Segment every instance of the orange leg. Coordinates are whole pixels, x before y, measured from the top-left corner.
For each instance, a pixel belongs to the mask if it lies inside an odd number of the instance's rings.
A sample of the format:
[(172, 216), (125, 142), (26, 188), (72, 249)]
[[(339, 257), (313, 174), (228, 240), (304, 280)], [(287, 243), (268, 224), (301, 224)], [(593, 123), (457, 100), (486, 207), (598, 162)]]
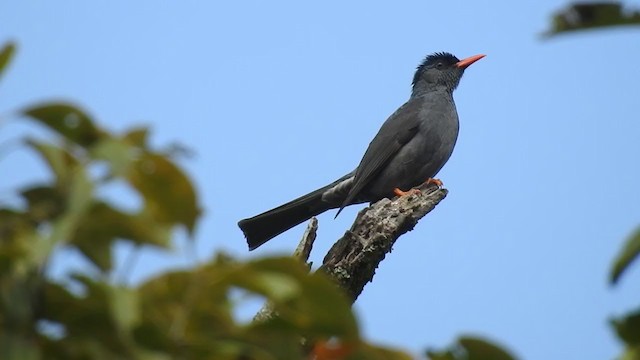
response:
[(439, 187), (441, 187), (443, 186), (443, 182), (440, 180), (436, 178), (430, 178), (424, 183), (429, 184), (434, 184)]
[(407, 192), (403, 191), (398, 188), (394, 188), (393, 192), (394, 192), (395, 195), (400, 196), (411, 195), (416, 193), (420, 193), (420, 190), (418, 189), (413, 188), (408, 190)]
[[(407, 191), (404, 191), (398, 188), (394, 188), (393, 192), (394, 192), (395, 195), (400, 196), (409, 195), (417, 193), (421, 193), (419, 189), (413, 188)], [(430, 178), (425, 181), (425, 184), (433, 184), (437, 186), (438, 187), (442, 187), (444, 183), (440, 180), (436, 178)]]

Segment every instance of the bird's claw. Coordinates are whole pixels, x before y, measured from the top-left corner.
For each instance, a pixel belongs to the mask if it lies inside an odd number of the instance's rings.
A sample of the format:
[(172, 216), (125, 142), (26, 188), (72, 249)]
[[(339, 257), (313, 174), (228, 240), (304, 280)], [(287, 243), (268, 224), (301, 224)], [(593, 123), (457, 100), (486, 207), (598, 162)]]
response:
[(439, 188), (443, 186), (443, 182), (439, 179), (435, 178), (430, 178), (425, 182), (427, 185), (432, 184), (436, 185)]
[(393, 191), (396, 196), (400, 196), (411, 195), (418, 193), (422, 192), (418, 189), (413, 188), (408, 190), (409, 191), (403, 191), (398, 188), (395, 188)]
[[(398, 188), (394, 188), (393, 192), (396, 196), (400, 196), (411, 195), (422, 192), (419, 190), (421, 189), (414, 188), (407, 190), (409, 191), (404, 191)], [(428, 185), (433, 184), (437, 186), (439, 188), (443, 186), (443, 182), (440, 180), (436, 178), (430, 178), (426, 180), (424, 184)]]

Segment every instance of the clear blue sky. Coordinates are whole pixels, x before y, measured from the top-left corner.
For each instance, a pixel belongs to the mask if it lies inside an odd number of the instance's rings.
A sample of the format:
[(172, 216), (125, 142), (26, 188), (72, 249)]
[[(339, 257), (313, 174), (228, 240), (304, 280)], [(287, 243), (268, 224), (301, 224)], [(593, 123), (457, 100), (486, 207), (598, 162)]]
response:
[[(460, 139), (451, 159), (439, 175), (451, 193), (443, 203), (398, 243), (357, 302), (356, 309), (368, 338), (418, 351), (428, 346), (444, 346), (460, 333), (477, 333), (499, 340), (525, 359), (611, 359), (620, 349), (607, 324), (608, 317), (634, 308), (640, 301), (637, 291), (640, 274), (635, 266), (614, 290), (605, 285), (610, 264), (624, 239), (640, 220), (638, 86), (640, 79), (638, 30), (603, 31), (542, 41), (537, 35), (548, 27), (550, 13), (566, 3), (561, 1), (479, 3), (464, 1), (426, 2), (292, 2), (117, 1), (94, 3), (71, 1), (17, 1), (0, 5), (0, 42), (13, 38), (20, 46), (16, 59), (0, 83), (0, 145), (22, 134), (43, 134), (13, 115), (18, 107), (42, 100), (63, 99), (79, 103), (110, 129), (121, 131), (135, 124), (151, 124), (154, 143), (181, 142), (196, 151), (198, 157), (182, 162), (200, 191), (206, 212), (197, 231), (197, 254), (203, 260), (219, 249), (243, 258), (292, 252), (304, 228), (289, 231), (254, 253), (248, 253), (236, 222), (332, 181), (354, 167), (383, 120), (408, 98), (414, 68), (427, 53), (447, 50), (461, 57), (484, 52), (488, 56), (468, 69), (455, 95), (461, 122)], [(6, 200), (13, 186), (47, 175), (34, 155), (15, 148), (1, 157), (0, 195)], [(332, 242), (348, 227), (360, 207), (352, 207), (333, 220), (334, 212), (321, 216), (319, 238), (312, 258), (318, 263)], [(182, 240), (177, 242), (177, 255), (164, 255), (154, 251), (142, 256), (131, 277), (139, 280), (169, 266), (189, 263)], [(131, 202), (125, 191), (113, 189), (118, 201)]]

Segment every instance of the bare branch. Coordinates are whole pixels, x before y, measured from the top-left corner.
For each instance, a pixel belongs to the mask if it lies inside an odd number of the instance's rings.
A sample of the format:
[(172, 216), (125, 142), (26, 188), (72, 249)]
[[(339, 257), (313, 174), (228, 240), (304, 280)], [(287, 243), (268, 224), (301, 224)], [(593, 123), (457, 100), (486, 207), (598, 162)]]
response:
[(431, 183), (420, 188), (421, 191), (410, 195), (398, 197), (392, 200), (383, 199), (364, 209), (360, 212), (350, 230), (346, 231), (345, 235), (334, 244), (325, 257), (320, 269), (328, 274), (348, 293), (352, 301), (356, 300), (366, 284), (371, 281), (379, 264), (392, 249), (393, 245), (401, 235), (413, 229), (419, 220), (431, 211), (449, 192), (445, 189), (441, 189)]
[[(371, 281), (379, 264), (391, 250), (398, 238), (405, 233), (413, 229), (417, 222), (432, 210), (448, 193), (447, 189), (442, 189), (430, 183), (419, 188), (419, 192), (409, 195), (397, 197), (391, 200), (383, 199), (360, 211), (350, 230), (346, 231), (344, 236), (337, 241), (329, 251), (323, 260), (323, 264), (317, 271), (324, 271), (336, 281), (339, 286), (345, 290), (353, 302), (357, 299), (366, 284)], [(299, 257), (301, 261), (307, 262), (315, 239), (318, 226), (318, 221), (314, 216), (310, 221), (293, 256)], [(276, 315), (268, 302), (254, 317), (254, 321), (266, 320)]]
[[(300, 242), (295, 250), (293, 256), (299, 258), (303, 262), (307, 262), (309, 258), (316, 236), (318, 227), (318, 222), (316, 217), (312, 217), (309, 221), (309, 223), (304, 233)], [(309, 263), (310, 268), (313, 263)]]
[[(301, 262), (305, 263), (307, 262), (317, 234), (318, 224), (316, 217), (312, 217), (309, 222), (300, 242), (297, 247), (293, 255), (295, 257), (299, 258)], [(264, 321), (273, 318), (276, 314), (271, 304), (267, 301), (256, 314), (253, 319), (255, 321)], [(309, 270), (312, 264), (308, 262)]]

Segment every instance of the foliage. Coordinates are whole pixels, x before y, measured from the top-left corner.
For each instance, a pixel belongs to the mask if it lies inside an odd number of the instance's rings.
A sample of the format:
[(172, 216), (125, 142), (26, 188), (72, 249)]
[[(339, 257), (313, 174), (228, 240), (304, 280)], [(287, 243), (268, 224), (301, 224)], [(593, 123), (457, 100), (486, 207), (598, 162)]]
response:
[(640, 227), (638, 227), (632, 235), (628, 239), (624, 247), (620, 252), (616, 258), (613, 265), (610, 276), (610, 284), (616, 284), (622, 274), (629, 266), (640, 254)]
[[(17, 191), (21, 200), (19, 204), (0, 204), (0, 359), (201, 359), (293, 359), (313, 356), (318, 359), (411, 359), (406, 353), (369, 344), (361, 338), (355, 317), (346, 298), (336, 286), (321, 274), (309, 274), (306, 266), (292, 257), (270, 258), (239, 262), (223, 255), (188, 269), (165, 273), (133, 287), (109, 281), (114, 270), (112, 250), (116, 241), (128, 243), (136, 247), (168, 248), (174, 229), (183, 227), (193, 236), (201, 210), (196, 192), (190, 180), (169, 155), (149, 148), (147, 128), (135, 128), (118, 135), (100, 127), (87, 112), (69, 103), (44, 103), (21, 110), (21, 117), (52, 130), (54, 141), (26, 138), (23, 145), (37, 153), (52, 173), (51, 181), (25, 186)], [(62, 278), (52, 279), (46, 275), (49, 260), (54, 252), (73, 250), (83, 255), (98, 271), (69, 272)], [(260, 321), (241, 322), (232, 315), (241, 303), (235, 295), (239, 292), (268, 301), (276, 315)], [(112, 202), (97, 196), (101, 188), (115, 181), (123, 181), (143, 199), (137, 211), (125, 211)], [(16, 47), (10, 43), (0, 51), (0, 72), (5, 68)], [(97, 166), (107, 171), (96, 175)]]
[[(610, 322), (619, 338), (625, 345), (625, 350), (619, 359), (630, 360), (640, 360), (640, 309), (635, 310), (617, 318), (613, 318)], [(610, 284), (616, 285), (624, 271), (628, 269), (632, 262), (636, 260), (640, 254), (640, 228), (638, 228), (628, 239), (625, 245), (615, 260), (612, 267), (610, 279)]]
[(4, 70), (4, 69), (8, 64), (13, 56), (15, 52), (15, 44), (11, 42), (9, 42), (4, 46), (0, 52), (0, 76), (1, 76)]
[(477, 337), (461, 336), (454, 345), (443, 351), (436, 351), (430, 350), (426, 352), (430, 360), (512, 360), (516, 358), (504, 349), (503, 349), (488, 341)]
[(621, 3), (617, 2), (586, 2), (584, 3), (573, 3), (564, 9), (555, 13), (552, 18), (551, 29), (547, 31), (544, 35), (548, 37), (571, 32), (602, 28), (607, 28), (617, 26), (636, 26), (640, 25), (640, 11), (626, 11)]
[[(552, 28), (544, 35), (551, 36), (569, 32), (575, 32), (600, 28), (606, 28), (618, 26), (640, 25), (640, 11), (626, 11), (620, 2), (602, 2), (600, 3), (573, 3), (564, 10), (554, 14)], [(623, 360), (640, 360), (640, 308), (622, 316), (609, 320), (619, 339), (625, 344), (625, 350), (619, 358)], [(640, 226), (627, 240), (624, 246), (614, 261), (609, 277), (611, 285), (616, 285), (622, 275), (637, 258), (640, 254)]]
[[(168, 153), (149, 148), (147, 128), (134, 128), (122, 134), (115, 134), (97, 125), (92, 116), (76, 106), (66, 103), (46, 103), (29, 107), (20, 112), (20, 116), (52, 130), (54, 140), (26, 139), (23, 144), (40, 156), (53, 175), (50, 181), (28, 185), (16, 190), (21, 202), (17, 204), (0, 204), (0, 359), (162, 359), (185, 358), (246, 359), (290, 359), (310, 357), (321, 359), (410, 359), (406, 353), (369, 344), (361, 337), (356, 319), (342, 293), (328, 280), (318, 274), (309, 275), (306, 267), (293, 258), (270, 258), (239, 262), (222, 255), (188, 269), (161, 274), (141, 284), (129, 286), (109, 281), (113, 268), (112, 249), (117, 240), (138, 247), (168, 248), (175, 228), (183, 227), (193, 237), (201, 211), (196, 192), (191, 182)], [(626, 11), (620, 2), (574, 3), (553, 15), (548, 36), (599, 28), (640, 25), (640, 11)], [(453, 345), (443, 350), (429, 350), (426, 354), (430, 360), (510, 360), (514, 356), (482, 338), (460, 337)], [(620, 359), (640, 360), (640, 308), (611, 320), (614, 331), (626, 347)], [(47, 276), (47, 266), (54, 252), (73, 250), (85, 256), (97, 271), (69, 272), (63, 278), (53, 279)], [(232, 315), (242, 303), (234, 294), (239, 292), (268, 301), (277, 316), (262, 321), (242, 322)], [(110, 201), (97, 196), (101, 188), (115, 181), (124, 181), (143, 199), (136, 211), (126, 211)], [(614, 286), (640, 253), (640, 227), (630, 237), (613, 264), (610, 281)], [(0, 79), (14, 55), (16, 45), (8, 42), (0, 51)], [(106, 174), (95, 174), (98, 166), (107, 169)]]

